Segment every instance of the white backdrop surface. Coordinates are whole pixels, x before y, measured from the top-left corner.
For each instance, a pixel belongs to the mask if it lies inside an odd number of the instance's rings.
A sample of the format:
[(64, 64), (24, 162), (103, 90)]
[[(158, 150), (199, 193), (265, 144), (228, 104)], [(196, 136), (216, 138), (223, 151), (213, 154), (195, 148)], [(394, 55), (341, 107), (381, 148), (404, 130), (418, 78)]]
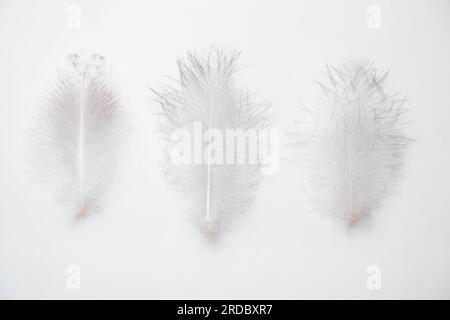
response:
[[(209, 299), (224, 298), (285, 299), (304, 298), (450, 298), (450, 147), (450, 59), (450, 2), (445, 0), (424, 1), (233, 1), (1, 1), (0, 10), (0, 298), (200, 298)], [(227, 50), (240, 49), (245, 67), (238, 75), (239, 83), (247, 85), (259, 99), (269, 98), (277, 116), (275, 126), (282, 130), (289, 129), (301, 103), (312, 105), (318, 102), (319, 87), (314, 82), (322, 79), (325, 63), (335, 64), (350, 56), (364, 55), (374, 59), (378, 68), (390, 71), (390, 84), (408, 98), (409, 113), (407, 131), (416, 141), (408, 151), (405, 175), (396, 191), (366, 224), (349, 230), (328, 217), (310, 214), (302, 186), (304, 178), (283, 152), (278, 174), (264, 178), (247, 213), (215, 243), (209, 243), (186, 216), (184, 199), (170, 187), (159, 170), (163, 147), (157, 128), (156, 114), (159, 110), (148, 88), (165, 83), (164, 76), (177, 77), (176, 60), (188, 50), (205, 51), (213, 46)], [(26, 174), (26, 132), (36, 111), (37, 103), (48, 89), (55, 68), (67, 54), (80, 49), (94, 51), (105, 56), (112, 64), (122, 92), (127, 113), (128, 143), (123, 146), (118, 175), (101, 213), (76, 223), (70, 213), (39, 186), (30, 181)], [(81, 288), (73, 290), (67, 289), (68, 266), (80, 266)], [(367, 268), (373, 265), (380, 269), (381, 289), (369, 290)], [(380, 8), (380, 30), (367, 28), (369, 5)], [(73, 5), (80, 9), (80, 29), (67, 28)]]

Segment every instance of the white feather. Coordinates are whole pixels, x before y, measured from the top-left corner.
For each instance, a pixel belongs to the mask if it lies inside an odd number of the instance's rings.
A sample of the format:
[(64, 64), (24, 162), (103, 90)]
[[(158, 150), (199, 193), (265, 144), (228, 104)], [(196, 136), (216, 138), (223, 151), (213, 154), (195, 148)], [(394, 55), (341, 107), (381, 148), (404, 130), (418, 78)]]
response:
[(401, 174), (405, 149), (411, 140), (403, 133), (404, 99), (399, 99), (396, 94), (389, 94), (385, 88), (386, 73), (379, 73), (370, 62), (358, 59), (349, 61), (338, 67), (327, 68), (328, 80), (326, 84), (320, 84), (323, 94), (321, 103), (314, 110), (308, 110), (314, 121), (312, 135), (305, 141), (296, 144), (303, 159), (309, 178), (306, 190), (316, 209), (323, 213), (331, 214), (343, 218), (351, 225), (372, 212), (389, 193)]
[(219, 51), (211, 51), (209, 55), (202, 57), (189, 53), (186, 60), (178, 60), (180, 79), (175, 88), (169, 87), (156, 93), (163, 111), (161, 115), (161, 131), (164, 137), (168, 142), (167, 155), (163, 171), (171, 181), (181, 187), (195, 203), (191, 213), (201, 226), (208, 234), (213, 235), (229, 226), (234, 217), (244, 212), (245, 208), (252, 198), (251, 189), (260, 181), (260, 166), (253, 164), (226, 164), (220, 165), (207, 163), (203, 164), (182, 165), (173, 163), (169, 155), (174, 143), (170, 139), (174, 130), (182, 128), (192, 132), (193, 128), (192, 122), (199, 121), (203, 124), (204, 130), (214, 128), (223, 131), (227, 129), (256, 129), (264, 127), (267, 123), (265, 115), (267, 104), (250, 104), (247, 91), (237, 90), (233, 83), (233, 76), (236, 71), (236, 66), (238, 54), (227, 55)]
[(77, 216), (83, 216), (99, 209), (103, 195), (110, 183), (115, 168), (116, 135), (119, 131), (120, 126), (118, 97), (113, 88), (109, 77), (110, 71), (108, 65), (103, 57), (95, 54), (69, 54), (64, 65), (58, 69), (53, 87), (48, 96), (41, 105), (37, 123), (33, 129), (31, 138), (33, 153), (33, 174), (61, 199), (65, 201), (75, 212)]

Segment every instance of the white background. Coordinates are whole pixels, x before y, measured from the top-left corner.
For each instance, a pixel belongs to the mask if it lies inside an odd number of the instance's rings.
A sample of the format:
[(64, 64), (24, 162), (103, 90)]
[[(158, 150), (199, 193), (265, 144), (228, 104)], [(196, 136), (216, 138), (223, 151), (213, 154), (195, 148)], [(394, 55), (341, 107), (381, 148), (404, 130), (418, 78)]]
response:
[[(450, 298), (450, 165), (450, 93), (450, 2), (445, 0), (424, 1), (210, 1), (2, 1), (0, 5), (0, 297), (7, 298), (288, 298)], [(350, 230), (330, 218), (310, 214), (302, 188), (303, 180), (296, 167), (284, 154), (278, 174), (265, 178), (256, 192), (253, 204), (242, 218), (215, 243), (209, 243), (186, 216), (184, 200), (170, 187), (158, 169), (163, 155), (155, 114), (159, 109), (147, 88), (165, 83), (165, 76), (177, 77), (176, 60), (188, 50), (206, 51), (213, 45), (226, 50), (242, 49), (242, 62), (248, 66), (238, 76), (238, 81), (256, 92), (256, 97), (271, 99), (277, 116), (276, 127), (286, 130), (298, 115), (298, 104), (315, 105), (319, 91), (314, 81), (322, 80), (325, 63), (335, 64), (350, 56), (364, 55), (374, 59), (379, 69), (390, 70), (390, 84), (409, 99), (408, 133), (417, 140), (408, 151), (404, 178), (396, 191), (366, 224)], [(119, 172), (102, 212), (83, 221), (74, 222), (72, 215), (40, 187), (29, 181), (25, 173), (26, 135), (40, 98), (47, 92), (54, 70), (67, 54), (79, 49), (95, 51), (105, 56), (113, 64), (128, 113), (128, 144), (123, 146)], [(81, 30), (72, 30), (66, 27), (68, 17), (67, 8), (71, 3), (81, 8)], [(367, 7), (372, 4), (381, 8), (381, 30), (370, 30), (367, 26)], [(369, 290), (366, 284), (369, 265), (379, 266), (381, 273), (381, 290)], [(66, 289), (69, 265), (81, 267), (81, 289)]]

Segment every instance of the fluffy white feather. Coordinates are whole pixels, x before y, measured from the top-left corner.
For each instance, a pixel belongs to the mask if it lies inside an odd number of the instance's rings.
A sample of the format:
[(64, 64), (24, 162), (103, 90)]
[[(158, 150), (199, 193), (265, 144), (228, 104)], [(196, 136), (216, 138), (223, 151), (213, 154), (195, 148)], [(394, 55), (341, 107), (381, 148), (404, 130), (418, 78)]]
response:
[(164, 138), (168, 141), (166, 162), (163, 167), (163, 171), (171, 181), (181, 187), (194, 202), (192, 210), (192, 214), (202, 228), (210, 235), (214, 235), (228, 226), (235, 216), (244, 212), (245, 208), (252, 198), (251, 189), (260, 181), (260, 166), (256, 164), (216, 164), (207, 162), (202, 164), (174, 164), (171, 159), (170, 152), (175, 144), (170, 138), (174, 130), (183, 128), (192, 133), (193, 129), (193, 122), (201, 122), (205, 130), (212, 128), (218, 129), (223, 132), (227, 129), (256, 129), (264, 127), (267, 123), (265, 115), (267, 104), (250, 104), (248, 93), (244, 90), (237, 90), (233, 83), (233, 76), (236, 71), (236, 66), (238, 54), (227, 55), (219, 51), (212, 51), (207, 55), (202, 57), (188, 52), (186, 60), (178, 60), (180, 79), (174, 87), (167, 87), (156, 92), (162, 111), (160, 128)]
[(306, 190), (316, 209), (323, 213), (331, 214), (343, 218), (350, 226), (372, 212), (382, 201), (396, 183), (397, 179), (401, 174), (405, 150), (410, 140), (403, 132), (404, 100), (386, 91), (385, 82), (388, 73), (379, 73), (369, 61), (358, 59), (347, 61), (339, 67), (327, 67), (328, 82), (320, 84), (323, 93), (321, 102), (314, 110), (308, 110), (313, 120), (312, 133), (308, 140), (295, 144), (299, 149), (309, 177), (309, 182)]
[(115, 92), (109, 78), (110, 71), (109, 66), (103, 57), (96, 54), (80, 54), (69, 54), (64, 65), (58, 69), (52, 89), (40, 107), (37, 124), (33, 128), (32, 136), (33, 160), (33, 175), (49, 187), (52, 192), (67, 203), (77, 216), (83, 216), (98, 210), (103, 196), (110, 183), (115, 168), (116, 137), (120, 127), (119, 107), (118, 96)]

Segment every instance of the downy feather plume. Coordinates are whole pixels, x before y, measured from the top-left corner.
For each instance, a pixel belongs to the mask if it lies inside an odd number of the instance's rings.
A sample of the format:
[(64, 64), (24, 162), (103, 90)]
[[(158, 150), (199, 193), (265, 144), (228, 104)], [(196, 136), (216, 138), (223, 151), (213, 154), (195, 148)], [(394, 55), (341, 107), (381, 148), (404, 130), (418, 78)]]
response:
[[(252, 198), (251, 189), (260, 182), (260, 165), (256, 164), (217, 163), (211, 160), (211, 150), (207, 151), (208, 142), (201, 142), (201, 148), (205, 148), (202, 163), (184, 164), (175, 164), (170, 154), (176, 143), (173, 139), (173, 133), (177, 130), (182, 129), (194, 136), (193, 123), (201, 123), (204, 133), (209, 129), (219, 130), (224, 134), (226, 129), (258, 129), (267, 126), (267, 119), (265, 115), (268, 104), (253, 104), (249, 102), (249, 95), (247, 91), (237, 89), (233, 82), (233, 77), (236, 71), (236, 65), (239, 54), (235, 53), (228, 55), (218, 50), (213, 50), (205, 56), (188, 53), (186, 59), (178, 61), (179, 74), (180, 78), (173, 87), (166, 87), (155, 92), (162, 109), (160, 117), (160, 127), (163, 137), (167, 141), (166, 156), (163, 167), (163, 171), (170, 181), (182, 188), (193, 202), (192, 215), (202, 229), (209, 236), (214, 236), (223, 229), (227, 229), (235, 216), (242, 214)], [(192, 140), (192, 144), (199, 143)], [(194, 145), (192, 151), (196, 153)]]
[(389, 193), (401, 173), (405, 149), (410, 141), (403, 131), (405, 109), (404, 104), (405, 100), (386, 91), (385, 84), (388, 73), (380, 73), (373, 66), (372, 62), (360, 59), (350, 60), (339, 67), (327, 67), (327, 82), (319, 84), (322, 90), (322, 101), (314, 110), (307, 110), (313, 119), (312, 133), (306, 141), (299, 141), (295, 144), (299, 149), (309, 177), (309, 182), (306, 191), (318, 211), (334, 215), (344, 219), (350, 226), (371, 213)]
[(115, 165), (116, 135), (120, 130), (118, 95), (115, 92), (109, 78), (110, 74), (109, 66), (103, 57), (96, 54), (80, 54), (70, 54), (66, 59), (65, 65), (58, 69), (52, 89), (40, 107), (37, 123), (32, 132), (33, 164), (33, 174), (51, 190), (54, 194), (68, 205), (68, 209), (73, 210), (76, 216), (80, 217), (99, 210), (102, 198), (108, 186), (113, 175)]

